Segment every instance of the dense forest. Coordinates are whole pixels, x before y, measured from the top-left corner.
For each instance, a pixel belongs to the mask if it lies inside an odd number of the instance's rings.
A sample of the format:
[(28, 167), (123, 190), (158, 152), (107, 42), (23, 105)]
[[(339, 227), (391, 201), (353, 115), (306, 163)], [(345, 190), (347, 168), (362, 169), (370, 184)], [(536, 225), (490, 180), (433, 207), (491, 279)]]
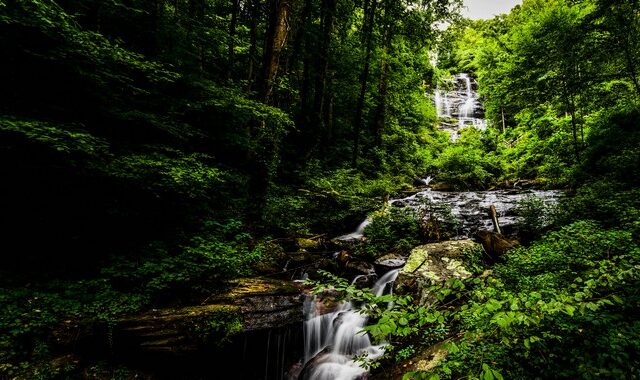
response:
[[(512, 11), (489, 20), (463, 19), (459, 0), (0, 0), (0, 159), (0, 379), (310, 378), (498, 379), (507, 378), (640, 378), (640, 3), (636, 0), (525, 0)], [(291, 264), (303, 253), (317, 292), (340, 294), (365, 305), (371, 341), (389, 343), (383, 356), (375, 361), (355, 357), (371, 373), (349, 377), (316, 376), (308, 369), (293, 377), (287, 368), (235, 376), (209, 364), (249, 328), (238, 307), (221, 307), (188, 325), (188, 338), (196, 340), (178, 362), (163, 356), (134, 356), (133, 343), (119, 354), (122, 324), (143, 320), (158, 310), (186, 310), (221, 300), (247, 278), (292, 282)], [(458, 238), (450, 206), (429, 204), (420, 211), (390, 206), (388, 200), (414, 192), (432, 176), (438, 189), (450, 192), (503, 190), (523, 187), (562, 190), (560, 202), (549, 205), (532, 196), (519, 203), (517, 227), (496, 236), (510, 243), (507, 252), (464, 251), (471, 277), (433, 283), (419, 296), (401, 288), (396, 295), (376, 296), (335, 275), (347, 275), (331, 254), (370, 263), (389, 253), (407, 257), (418, 245)], [(434, 92), (450, 88), (458, 73), (467, 73), (477, 84), (487, 128), (463, 128), (456, 140), (443, 130)], [(370, 222), (357, 243), (331, 239), (352, 230), (367, 217)], [(418, 369), (411, 366), (427, 356), (431, 363)], [(309, 294), (309, 281), (295, 288)]]

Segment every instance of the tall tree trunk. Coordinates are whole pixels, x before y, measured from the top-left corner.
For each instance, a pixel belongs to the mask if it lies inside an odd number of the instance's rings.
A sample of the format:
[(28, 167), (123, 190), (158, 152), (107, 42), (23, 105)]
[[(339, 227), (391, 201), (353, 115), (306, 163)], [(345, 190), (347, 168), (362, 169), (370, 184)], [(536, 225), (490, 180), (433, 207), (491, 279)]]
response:
[(329, 53), (336, 8), (337, 4), (337, 0), (322, 0), (321, 19), (322, 40), (317, 61), (316, 78), (313, 113), (313, 126), (316, 132), (324, 135), (326, 134), (323, 116), (324, 115), (323, 108), (326, 102), (327, 79), (329, 70)]
[[(200, 72), (204, 72), (204, 59), (205, 61), (204, 52), (204, 40), (203, 29), (205, 9), (205, 0), (189, 0), (189, 11), (190, 17), (195, 25), (197, 29), (195, 34), (196, 58), (197, 62), (197, 66)], [(190, 34), (192, 30), (188, 29), (188, 34)]]
[(580, 148), (578, 140), (577, 131), (578, 127), (576, 117), (576, 110), (575, 103), (573, 95), (569, 95), (568, 100), (569, 98), (569, 112), (571, 121), (573, 141), (574, 145), (574, 151), (576, 158), (576, 162), (580, 162)]
[(352, 166), (357, 168), (360, 148), (360, 134), (364, 124), (363, 114), (364, 112), (364, 105), (370, 68), (370, 64), (372, 49), (373, 25), (375, 21), (375, 16), (377, 5), (377, 0), (364, 0), (364, 7), (363, 34), (363, 42), (365, 47), (364, 62), (360, 77), (360, 90), (356, 107), (356, 111), (354, 121), (352, 152)]
[(312, 10), (313, 12), (312, 0), (305, 0), (303, 14), (304, 25), (302, 29), (302, 35), (301, 39), (304, 43), (303, 54), (303, 74), (300, 99), (300, 114), (298, 118), (299, 124), (304, 129), (310, 125), (310, 117), (312, 105), (311, 83), (312, 81), (312, 54), (313, 48), (311, 28), (312, 30)]
[(334, 114), (334, 110), (335, 94), (329, 88), (326, 98), (326, 102), (324, 115), (323, 115), (326, 128), (325, 139), (326, 146), (329, 146), (333, 140)]
[(272, 94), (274, 81), (278, 71), (280, 55), (286, 44), (288, 29), (289, 15), (290, 7), (289, 0), (270, 0), (270, 13), (267, 34), (264, 58), (263, 75), (261, 97), (266, 103), (272, 103)]
[(378, 102), (374, 116), (373, 127), (373, 132), (376, 146), (381, 146), (382, 142), (382, 137), (385, 126), (387, 105), (388, 84), (390, 71), (389, 58), (390, 51), (392, 47), (393, 31), (391, 8), (393, 5), (389, 4), (390, 0), (386, 0), (384, 10), (384, 24), (383, 51), (380, 66), (380, 74), (378, 88)]
[(260, 0), (250, 0), (250, 16), (249, 27), (250, 39), (249, 58), (247, 72), (247, 90), (251, 91), (256, 80), (255, 76), (255, 71), (257, 51), (257, 37), (259, 18), (260, 14), (259, 10), (260, 6)]
[(236, 32), (238, 16), (240, 5), (240, 0), (232, 0), (231, 18), (230, 23), (229, 29), (228, 52), (228, 59), (227, 78), (231, 79), (233, 74), (235, 63), (235, 44)]
[(625, 44), (624, 50), (625, 56), (626, 65), (628, 74), (634, 86), (637, 95), (640, 96), (640, 83), (638, 77), (635, 60), (633, 58), (630, 50), (628, 44)]

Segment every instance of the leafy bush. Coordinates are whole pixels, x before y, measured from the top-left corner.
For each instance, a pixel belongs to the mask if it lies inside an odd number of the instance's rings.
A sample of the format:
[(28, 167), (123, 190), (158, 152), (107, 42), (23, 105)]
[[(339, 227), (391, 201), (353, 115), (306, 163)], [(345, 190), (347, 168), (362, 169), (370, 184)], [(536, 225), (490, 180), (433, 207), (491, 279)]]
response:
[(462, 135), (459, 140), (445, 148), (437, 157), (434, 161), (430, 172), (435, 173), (437, 179), (453, 185), (457, 189), (464, 190), (489, 188), (492, 184), (497, 183), (503, 172), (502, 164), (499, 157), (493, 151), (485, 151), (485, 144), (481, 141), (482, 133), (474, 128), (467, 128), (462, 131)]
[(376, 257), (394, 251), (401, 253), (407, 253), (417, 245), (429, 241), (439, 241), (452, 237), (459, 226), (459, 222), (451, 212), (450, 206), (443, 204), (434, 204), (424, 197), (418, 207), (401, 207), (393, 206), (374, 213), (369, 216), (371, 222), (364, 230), (365, 242), (357, 248), (361, 252), (371, 257)]
[(149, 301), (144, 295), (117, 290), (105, 279), (51, 282), (45, 286), (19, 287), (7, 287), (0, 289), (0, 307), (4, 311), (0, 316), (0, 377), (51, 378), (65, 377), (65, 369), (52, 368), (48, 365), (49, 351), (53, 349), (50, 337), (52, 329), (59, 327), (67, 319), (75, 320), (90, 319), (110, 323), (122, 314), (135, 312), (147, 305)]
[(353, 228), (364, 219), (367, 214), (380, 206), (389, 194), (396, 191), (402, 182), (389, 177), (373, 178), (368, 178), (358, 171), (350, 169), (340, 169), (330, 172), (314, 171), (315, 165), (310, 165), (306, 172), (302, 174), (304, 181), (296, 191), (282, 187), (273, 189), (267, 198), (267, 202), (264, 212), (264, 223), (276, 233), (284, 233), (288, 235), (303, 234), (320, 231), (335, 234), (343, 233)]
[(400, 208), (392, 207), (388, 209), (374, 213), (370, 217), (371, 223), (364, 229), (365, 242), (359, 247), (360, 251), (369, 256), (374, 258), (383, 255), (392, 251), (397, 251), (401, 253), (405, 253), (423, 241), (423, 230), (416, 211), (408, 207)]
[(544, 200), (533, 195), (530, 195), (519, 201), (515, 211), (518, 216), (517, 227), (519, 236), (525, 240), (530, 241), (541, 236), (542, 233), (551, 226), (554, 220), (556, 211), (556, 207), (545, 203)]
[(632, 310), (640, 299), (634, 289), (640, 281), (636, 268), (640, 261), (640, 248), (627, 231), (604, 230), (595, 222), (580, 221), (548, 235), (528, 248), (521, 248), (511, 252), (504, 263), (496, 267), (496, 276), (485, 280), (471, 292), (471, 299), (454, 318), (461, 323), (460, 328), (466, 332), (437, 371), (444, 376), (477, 376), (481, 364), (488, 361), (506, 378), (529, 378), (533, 376), (572, 378), (594, 378), (607, 377), (632, 378), (640, 367), (640, 358), (637, 354), (640, 322)]
[(187, 243), (173, 252), (158, 244), (151, 245), (147, 254), (142, 261), (118, 257), (114, 258), (115, 262), (101, 271), (114, 281), (128, 287), (134, 286), (157, 302), (167, 303), (174, 300), (167, 296), (166, 291), (171, 289), (173, 295), (192, 297), (202, 291), (210, 292), (224, 280), (250, 274), (251, 268), (263, 255), (263, 247), (253, 245), (252, 237), (244, 231), (242, 223), (234, 219), (223, 222), (207, 221), (200, 233), (191, 237)]
[[(409, 373), (406, 377), (416, 379), (473, 377), (488, 378), (634, 378), (640, 369), (640, 321), (635, 310), (640, 300), (637, 290), (640, 278), (637, 268), (640, 264), (640, 247), (630, 232), (618, 229), (605, 229), (594, 221), (579, 221), (548, 234), (528, 248), (519, 248), (510, 252), (490, 277), (471, 279), (432, 287), (430, 291), (439, 302), (431, 309), (415, 304), (408, 296), (385, 296), (377, 298), (330, 275), (331, 287), (347, 294), (347, 298), (366, 304), (364, 311), (372, 316), (372, 323), (364, 329), (376, 340), (384, 340), (392, 344), (387, 353), (401, 359), (435, 343), (450, 338), (445, 346), (449, 354), (431, 373)], [(438, 326), (446, 328), (435, 341), (425, 333), (438, 330)], [(385, 306), (392, 300), (392, 307)]]

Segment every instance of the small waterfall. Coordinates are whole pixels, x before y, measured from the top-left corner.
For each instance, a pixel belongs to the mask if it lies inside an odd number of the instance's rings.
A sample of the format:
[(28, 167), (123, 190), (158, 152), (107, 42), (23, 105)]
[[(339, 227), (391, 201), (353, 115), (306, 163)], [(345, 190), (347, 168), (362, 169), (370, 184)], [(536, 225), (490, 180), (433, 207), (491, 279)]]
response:
[(372, 222), (367, 218), (357, 227), (355, 231), (349, 234), (343, 235), (336, 238), (338, 240), (346, 241), (350, 241), (359, 240), (363, 238), (365, 228)]
[[(374, 360), (384, 353), (385, 344), (377, 345), (372, 345), (368, 334), (362, 331), (367, 322), (367, 316), (359, 311), (351, 302), (345, 302), (339, 305), (334, 312), (320, 315), (316, 315), (316, 298), (310, 298), (305, 306), (307, 318), (304, 324), (304, 339), (305, 343), (304, 366), (302, 378), (312, 380), (348, 380), (355, 379), (365, 374), (366, 370), (353, 360), (355, 356), (362, 356)], [(391, 291), (392, 285), (398, 275), (399, 270), (394, 270), (387, 273), (376, 282), (372, 290), (378, 296), (384, 295), (387, 290)]]

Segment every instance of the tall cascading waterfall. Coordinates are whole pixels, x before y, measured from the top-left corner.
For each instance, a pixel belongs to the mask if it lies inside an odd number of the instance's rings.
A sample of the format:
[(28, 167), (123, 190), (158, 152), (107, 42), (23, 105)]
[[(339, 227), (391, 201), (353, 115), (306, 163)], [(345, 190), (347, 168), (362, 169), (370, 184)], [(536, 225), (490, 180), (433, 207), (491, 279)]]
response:
[[(384, 353), (385, 344), (373, 345), (368, 335), (362, 331), (367, 322), (368, 317), (350, 302), (345, 302), (339, 305), (334, 312), (317, 315), (317, 302), (315, 298), (310, 298), (306, 304), (305, 311), (307, 318), (304, 325), (305, 352), (303, 366), (300, 378), (307, 380), (351, 380), (356, 379), (366, 374), (367, 370), (361, 367), (354, 357), (365, 357), (374, 361)], [(380, 278), (375, 284), (372, 290), (375, 295), (380, 296), (391, 291), (394, 282), (398, 275), (399, 270), (392, 270)]]
[(444, 90), (442, 86), (437, 86), (434, 95), (434, 100), (439, 120), (439, 128), (450, 133), (452, 141), (455, 141), (459, 136), (461, 129), (468, 127), (474, 127), (482, 130), (486, 129), (487, 124), (484, 118), (484, 111), (480, 102), (476, 91), (477, 83), (466, 73), (457, 74), (453, 79), (443, 82)]

